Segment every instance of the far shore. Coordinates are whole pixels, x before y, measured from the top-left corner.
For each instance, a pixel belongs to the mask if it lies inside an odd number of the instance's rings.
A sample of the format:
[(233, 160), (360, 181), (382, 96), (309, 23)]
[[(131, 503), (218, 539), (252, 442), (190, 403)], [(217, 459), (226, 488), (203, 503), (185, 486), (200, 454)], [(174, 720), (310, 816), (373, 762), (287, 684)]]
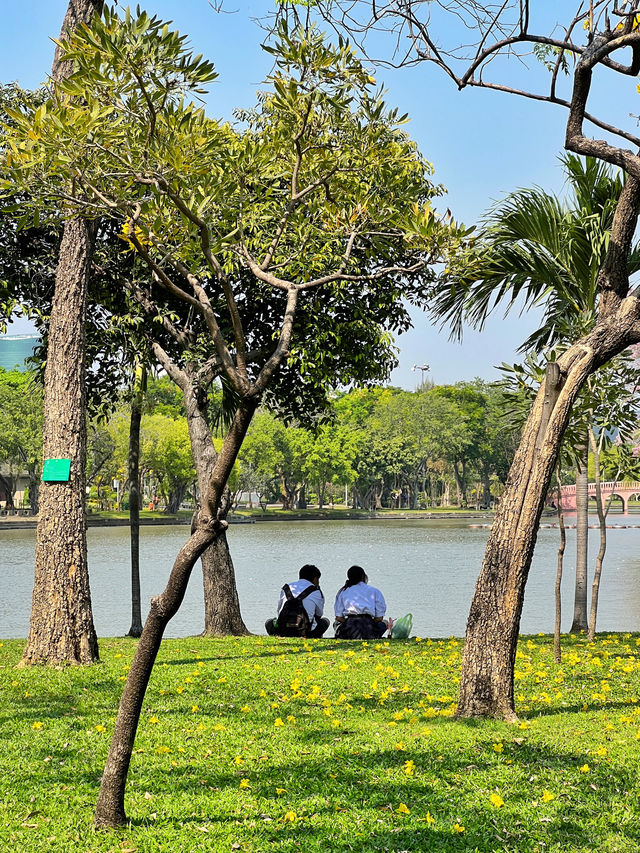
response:
[[(291, 521), (334, 521), (402, 520), (473, 519), (493, 519), (494, 512), (490, 510), (457, 509), (453, 508), (422, 510), (397, 509), (393, 510), (385, 509), (373, 512), (349, 509), (313, 507), (305, 510), (283, 510), (278, 507), (273, 506), (264, 511), (257, 509), (242, 509), (229, 514), (228, 519), (229, 524), (242, 524), (272, 521), (284, 522)], [(190, 525), (192, 516), (190, 511), (182, 511), (175, 515), (158, 512), (142, 511), (140, 519), (140, 526)], [(90, 512), (87, 517), (87, 527), (108, 527), (129, 526), (130, 522), (127, 512)], [(17, 529), (29, 529), (37, 527), (37, 516), (22, 514), (17, 509), (16, 514), (0, 516), (0, 530)]]

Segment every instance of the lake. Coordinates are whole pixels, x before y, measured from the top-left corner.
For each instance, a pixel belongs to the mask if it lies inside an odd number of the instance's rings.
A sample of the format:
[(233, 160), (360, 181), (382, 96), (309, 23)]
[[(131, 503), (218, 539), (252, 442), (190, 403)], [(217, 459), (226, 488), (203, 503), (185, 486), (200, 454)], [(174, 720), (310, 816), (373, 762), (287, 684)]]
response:
[[(327, 601), (325, 611), (331, 618), (333, 601), (351, 563), (364, 566), (371, 584), (383, 590), (388, 606), (387, 614), (396, 618), (410, 611), (414, 618), (414, 635), (436, 637), (464, 634), (467, 614), (489, 531), (461, 519), (421, 520), (393, 520), (274, 522), (232, 525), (228, 531), (243, 616), (250, 631), (264, 634), (264, 620), (274, 614), (281, 584), (295, 579), (302, 563), (315, 563), (322, 571), (321, 585)], [(129, 532), (127, 527), (89, 528), (88, 539), (93, 612), (97, 631), (100, 637), (126, 634), (130, 624)], [(600, 597), (598, 630), (640, 631), (640, 529), (608, 529), (608, 549), (604, 566)], [(35, 530), (0, 530), (0, 638), (18, 638), (27, 636), (32, 589)], [(541, 529), (526, 592), (521, 628), (523, 633), (552, 632), (554, 620), (554, 589), (559, 533), (554, 529)], [(141, 580), (144, 617), (150, 598), (163, 589), (176, 554), (188, 535), (187, 526), (141, 527)], [(200, 633), (203, 627), (202, 576), (196, 567), (184, 603), (168, 627), (167, 636), (186, 636)], [(568, 530), (563, 589), (563, 630), (569, 630), (573, 613), (573, 574), (575, 566), (575, 530)], [(590, 564), (594, 564), (599, 542), (599, 531), (590, 529)], [(613, 524), (639, 524), (639, 517), (614, 516)]]

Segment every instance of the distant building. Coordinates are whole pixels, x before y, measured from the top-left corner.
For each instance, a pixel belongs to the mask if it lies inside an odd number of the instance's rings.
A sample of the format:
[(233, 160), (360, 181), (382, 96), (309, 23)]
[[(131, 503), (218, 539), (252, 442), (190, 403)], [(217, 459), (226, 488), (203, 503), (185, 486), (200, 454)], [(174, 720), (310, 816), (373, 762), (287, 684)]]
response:
[(34, 350), (40, 341), (39, 335), (7, 335), (0, 337), (0, 368), (8, 371), (16, 369), (22, 371), (27, 370), (26, 360), (33, 354)]

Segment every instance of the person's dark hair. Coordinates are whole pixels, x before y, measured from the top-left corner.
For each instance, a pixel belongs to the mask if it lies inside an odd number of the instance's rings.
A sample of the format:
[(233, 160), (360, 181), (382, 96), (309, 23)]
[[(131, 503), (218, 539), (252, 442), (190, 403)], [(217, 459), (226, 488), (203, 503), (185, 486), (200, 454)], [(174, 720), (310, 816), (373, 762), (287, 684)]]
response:
[(356, 585), (361, 582), (367, 582), (368, 579), (365, 571), (361, 566), (353, 565), (347, 570), (347, 579), (345, 583), (338, 592), (340, 592), (345, 589)]
[(303, 579), (313, 583), (315, 579), (321, 577), (321, 572), (316, 565), (308, 564), (304, 564), (299, 571), (299, 579)]

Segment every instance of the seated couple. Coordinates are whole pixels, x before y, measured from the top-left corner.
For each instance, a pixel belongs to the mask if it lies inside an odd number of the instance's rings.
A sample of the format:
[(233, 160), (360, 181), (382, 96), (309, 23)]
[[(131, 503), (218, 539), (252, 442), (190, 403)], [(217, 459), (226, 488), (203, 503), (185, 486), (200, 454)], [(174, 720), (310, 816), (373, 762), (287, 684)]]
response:
[[(335, 618), (335, 637), (341, 639), (376, 639), (382, 637), (392, 623), (384, 620), (386, 604), (381, 591), (368, 585), (366, 572), (359, 566), (351, 566), (347, 573), (347, 580), (337, 593), (334, 606)], [(319, 587), (321, 572), (316, 566), (307, 564), (300, 569), (298, 581), (283, 586), (278, 605), (278, 617), (266, 621), (265, 627), (268, 635), (318, 637), (323, 636), (329, 626), (329, 620), (323, 616), (324, 597)]]

